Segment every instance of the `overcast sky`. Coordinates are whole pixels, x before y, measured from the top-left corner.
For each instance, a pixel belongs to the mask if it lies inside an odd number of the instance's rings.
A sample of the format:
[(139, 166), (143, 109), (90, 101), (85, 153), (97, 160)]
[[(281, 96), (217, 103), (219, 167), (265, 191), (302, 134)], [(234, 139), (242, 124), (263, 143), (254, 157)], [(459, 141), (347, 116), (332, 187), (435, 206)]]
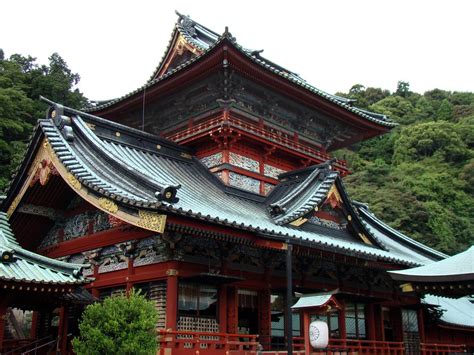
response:
[(264, 49), (263, 56), (299, 74), (313, 85), (330, 93), (349, 90), (352, 85), (357, 83), (394, 90), (399, 80), (408, 81), (413, 91), (422, 92), (435, 88), (457, 91), (474, 91), (474, 1), (361, 0), (265, 1), (254, 0), (226, 1), (183, 0), (169, 1), (101, 1), (3, 0), (0, 5), (0, 46), (8, 56), (14, 53), (29, 54), (38, 58), (39, 63), (46, 63), (50, 53), (57, 52), (67, 61), (70, 68), (81, 75), (79, 88), (89, 99), (98, 100), (121, 96), (144, 84), (160, 61), (168, 42), (177, 17), (173, 11), (177, 10), (219, 33), (223, 33), (226, 25), (244, 48)]

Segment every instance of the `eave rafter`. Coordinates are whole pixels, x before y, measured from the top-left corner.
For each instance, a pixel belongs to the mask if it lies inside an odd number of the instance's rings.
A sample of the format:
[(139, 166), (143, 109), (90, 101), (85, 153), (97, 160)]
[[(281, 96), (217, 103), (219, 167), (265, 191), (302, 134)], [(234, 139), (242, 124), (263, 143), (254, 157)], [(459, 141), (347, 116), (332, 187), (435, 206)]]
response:
[(23, 203), (18, 206), (16, 211), (20, 213), (44, 217), (54, 221), (60, 220), (64, 218), (64, 214), (61, 210), (57, 210), (53, 208), (31, 204)]

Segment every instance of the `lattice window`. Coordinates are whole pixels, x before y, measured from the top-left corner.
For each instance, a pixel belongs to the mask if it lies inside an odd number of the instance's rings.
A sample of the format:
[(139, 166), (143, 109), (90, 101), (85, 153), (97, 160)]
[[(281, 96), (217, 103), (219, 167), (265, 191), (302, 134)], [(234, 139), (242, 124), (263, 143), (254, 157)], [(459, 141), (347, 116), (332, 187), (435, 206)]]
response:
[(217, 321), (218, 301), (218, 293), (216, 287), (208, 285), (201, 285), (184, 283), (180, 283), (179, 286), (178, 309), (179, 316), (178, 323), (178, 330), (209, 332), (219, 332), (219, 325)]
[(346, 332), (347, 338), (353, 338), (362, 339), (366, 338), (366, 328), (365, 309), (365, 305), (360, 303), (347, 303), (345, 309), (345, 314)]
[(154, 302), (158, 314), (157, 325), (157, 329), (164, 329), (166, 326), (166, 293), (167, 287), (165, 281), (159, 281), (153, 282), (139, 284), (132, 286), (136, 289), (139, 289), (146, 298)]

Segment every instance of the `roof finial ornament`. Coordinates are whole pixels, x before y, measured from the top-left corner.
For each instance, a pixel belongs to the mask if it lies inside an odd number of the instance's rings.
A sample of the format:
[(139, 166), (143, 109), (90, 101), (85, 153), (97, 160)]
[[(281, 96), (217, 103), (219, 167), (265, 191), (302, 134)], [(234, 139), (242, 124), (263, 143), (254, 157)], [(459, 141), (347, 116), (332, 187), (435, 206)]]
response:
[(51, 105), (48, 109), (46, 115), (46, 119), (52, 119), (55, 125), (61, 132), (61, 133), (66, 140), (71, 141), (74, 139), (73, 131), (72, 126), (72, 121), (71, 117), (64, 115), (64, 108), (63, 106), (52, 101), (40, 95), (40, 100), (47, 102)]
[(231, 40), (231, 41), (235, 41), (236, 40), (229, 31), (229, 30), (228, 26), (225, 26), (225, 30), (222, 36), (225, 38), (227, 38)]
[(189, 16), (185, 15), (182, 14), (177, 11), (174, 12), (179, 16), (178, 23), (180, 26), (181, 24), (182, 29), (188, 33), (191, 37), (196, 37), (197, 35), (195, 27), (195, 23)]
[(178, 21), (182, 20), (185, 16), (181, 14), (181, 13), (176, 10), (175, 9), (175, 14), (179, 17)]
[(320, 168), (326, 170), (333, 170), (333, 167), (334, 163), (338, 160), (335, 158), (331, 158), (333, 159), (328, 160), (321, 164), (320, 163)]

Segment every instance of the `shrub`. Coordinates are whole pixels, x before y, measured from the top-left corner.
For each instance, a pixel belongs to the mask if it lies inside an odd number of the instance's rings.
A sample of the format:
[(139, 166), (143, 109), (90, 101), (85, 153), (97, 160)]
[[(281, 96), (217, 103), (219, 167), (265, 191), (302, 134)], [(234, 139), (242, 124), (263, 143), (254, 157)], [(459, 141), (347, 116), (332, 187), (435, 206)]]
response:
[(90, 305), (86, 308), (79, 326), (80, 336), (73, 340), (74, 351), (79, 355), (85, 354), (89, 355), (110, 354), (156, 354), (157, 348), (157, 340), (156, 331), (157, 313), (153, 302), (146, 300), (144, 296), (132, 290), (128, 296), (123, 295), (106, 298), (103, 302)]

